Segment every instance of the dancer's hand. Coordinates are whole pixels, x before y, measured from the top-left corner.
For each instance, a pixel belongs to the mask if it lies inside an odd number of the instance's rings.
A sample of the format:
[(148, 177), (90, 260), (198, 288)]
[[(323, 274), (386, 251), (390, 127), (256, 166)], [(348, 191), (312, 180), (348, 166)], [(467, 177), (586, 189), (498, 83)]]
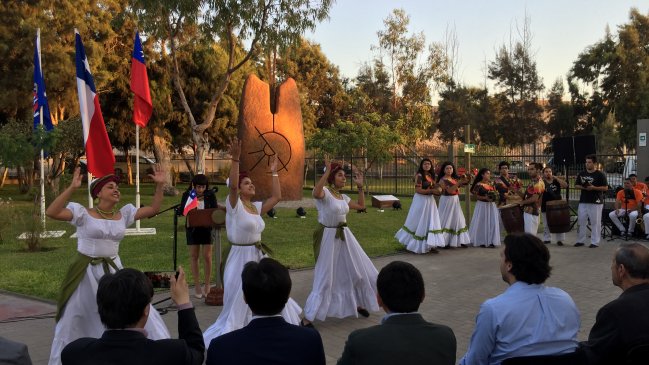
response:
[(235, 160), (239, 160), (241, 152), (241, 141), (236, 137), (234, 137), (230, 144), (229, 151), (232, 159)]
[(166, 178), (166, 171), (162, 168), (161, 164), (155, 164), (154, 167), (154, 173), (152, 174), (148, 174), (149, 178), (151, 178), (154, 183), (158, 184), (162, 184), (165, 182)]
[(78, 166), (77, 166), (74, 171), (72, 181), (71, 179), (70, 187), (74, 188), (75, 189), (79, 188), (81, 186), (83, 177), (80, 171), (80, 167)]
[(324, 154), (324, 161), (326, 170), (325, 171), (326, 173), (330, 173), (331, 171), (331, 166), (332, 162), (328, 154)]
[(273, 175), (275, 175), (277, 174), (278, 156), (279, 155), (275, 154), (270, 166), (271, 171)]
[(363, 186), (363, 176), (362, 172), (357, 169), (356, 167), (352, 166), (352, 171), (354, 175), (353, 179), (357, 187), (357, 188), (361, 189)]

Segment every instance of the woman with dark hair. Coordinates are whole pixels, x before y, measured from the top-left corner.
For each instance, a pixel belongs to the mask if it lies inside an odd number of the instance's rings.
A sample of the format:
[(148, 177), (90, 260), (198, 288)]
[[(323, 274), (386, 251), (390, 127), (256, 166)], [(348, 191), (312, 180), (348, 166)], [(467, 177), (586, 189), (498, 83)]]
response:
[(313, 289), (307, 299), (304, 311), (306, 317), (301, 321), (303, 326), (311, 327), (314, 319), (323, 320), (327, 317), (343, 318), (360, 314), (365, 317), (369, 316), (369, 311), (379, 311), (376, 294), (376, 281), (378, 272), (346, 224), (346, 216), (350, 209), (360, 210), (365, 208), (363, 189), (363, 175), (354, 169), (354, 181), (359, 191), (357, 203), (353, 201), (346, 195), (338, 191), (345, 186), (346, 178), (342, 164), (333, 163), (325, 156), (326, 170), (314, 188), (313, 193), (318, 211), (318, 221), (321, 225), (314, 233), (314, 254), (316, 258)]
[[(195, 297), (201, 299), (209, 293), (212, 262), (212, 251), (211, 228), (203, 227), (187, 227), (187, 220), (185, 225), (187, 244), (189, 248), (190, 258), (190, 266), (195, 288)], [(218, 206), (215, 194), (213, 190), (209, 189), (209, 182), (207, 176), (203, 174), (197, 174), (193, 178), (188, 188), (182, 195), (180, 207), (184, 207), (192, 191), (195, 192), (198, 202), (197, 209), (204, 209), (217, 208)], [(205, 286), (204, 291), (201, 287), (200, 282), (200, 273), (198, 260), (201, 252), (204, 264)]]
[(432, 161), (425, 157), (420, 163), (419, 168), (415, 177), (415, 193), (405, 222), (402, 228), (396, 233), (395, 238), (411, 252), (416, 253), (439, 252), (435, 247), (443, 247), (445, 244), (442, 232), (439, 215), (433, 193), (434, 189), (436, 185)]
[[(118, 209), (116, 205), (120, 202), (119, 178), (112, 174), (93, 180), (89, 188), (92, 199), (98, 199), (94, 208), (87, 208), (77, 203), (69, 201), (75, 191), (82, 186), (82, 177), (79, 166), (75, 169), (70, 186), (59, 195), (47, 208), (46, 215), (52, 219), (69, 222), (76, 227), (77, 243), (77, 255), (71, 264), (62, 283), (57, 305), (56, 324), (49, 362), (52, 365), (61, 363), (60, 353), (66, 345), (79, 338), (86, 337), (100, 338), (104, 332), (104, 327), (98, 314), (96, 295), (99, 280), (107, 273), (116, 271), (123, 267), (118, 253), (120, 242), (125, 237), (126, 228), (137, 220), (154, 216), (159, 210), (163, 199), (164, 171), (156, 164), (153, 175), (148, 175), (156, 185), (152, 204), (138, 208), (130, 203)], [(157, 310), (151, 308), (148, 320), (145, 327), (149, 338), (155, 340), (171, 337)]]
[(487, 168), (482, 168), (478, 173), (472, 185), (470, 190), (477, 200), (475, 206), (471, 226), (469, 230), (469, 235), (474, 246), (487, 247), (487, 246), (492, 248), (501, 244), (500, 227), (500, 218), (498, 210), (495, 203), (498, 199), (499, 195), (491, 181), (491, 171)]
[[(236, 137), (231, 144), (230, 151), (232, 162), (228, 182), (229, 192), (226, 202), (226, 227), (227, 237), (231, 247), (224, 269), (224, 288), (223, 307), (216, 321), (202, 334), (207, 348), (212, 339), (243, 327), (247, 325), (252, 318), (252, 313), (243, 296), (241, 273), (245, 264), (250, 261), (258, 262), (269, 254), (269, 248), (261, 242), (261, 234), (266, 226), (262, 217), (281, 200), (281, 191), (279, 177), (277, 170), (277, 157), (271, 162), (272, 182), (272, 195), (265, 202), (252, 202), (255, 192), (255, 187), (251, 179), (246, 172), (239, 172), (239, 159), (241, 151), (241, 143)], [(301, 307), (290, 297), (281, 313), (286, 322), (297, 325), (300, 321)]]
[(439, 202), (439, 213), (441, 226), (443, 231), (444, 247), (449, 248), (460, 246), (466, 248), (470, 242), (470, 237), (468, 233), (468, 228), (460, 204), (458, 195), (460, 187), (468, 184), (470, 179), (466, 176), (458, 177), (455, 167), (451, 162), (447, 161), (442, 164), (437, 180), (442, 189), (442, 195)]

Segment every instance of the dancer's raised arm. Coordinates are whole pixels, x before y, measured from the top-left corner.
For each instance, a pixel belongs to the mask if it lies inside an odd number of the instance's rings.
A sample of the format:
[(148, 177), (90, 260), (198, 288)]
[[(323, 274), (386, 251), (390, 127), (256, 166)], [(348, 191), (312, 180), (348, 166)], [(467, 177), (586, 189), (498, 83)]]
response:
[(45, 212), (48, 217), (56, 220), (67, 221), (71, 221), (73, 217), (72, 211), (66, 208), (66, 204), (70, 199), (74, 191), (75, 191), (81, 186), (83, 177), (80, 172), (80, 167), (76, 167), (70, 185), (60, 194), (56, 198), (49, 206)]
[(230, 145), (230, 151), (232, 164), (231, 165), (228, 185), (229, 189), (229, 193), (228, 198), (231, 206), (235, 207), (237, 203), (238, 195), (239, 162), (241, 150), (241, 142), (235, 137), (232, 141)]

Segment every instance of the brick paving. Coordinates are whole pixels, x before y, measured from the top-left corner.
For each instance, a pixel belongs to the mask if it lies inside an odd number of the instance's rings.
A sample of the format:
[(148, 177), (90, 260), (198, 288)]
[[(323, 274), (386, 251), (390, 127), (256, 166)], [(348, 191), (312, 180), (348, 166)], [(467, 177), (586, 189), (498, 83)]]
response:
[[(408, 261), (420, 269), (426, 282), (426, 297), (420, 309), (425, 319), (450, 326), (455, 333), (458, 344), (457, 355), (459, 360), (466, 350), (474, 325), (474, 320), (480, 305), (485, 299), (498, 295), (506, 288), (499, 271), (499, 250), (483, 248), (444, 250), (438, 255), (429, 254), (425, 255), (403, 254), (375, 258), (373, 261), (378, 269), (394, 260)], [(609, 242), (603, 240), (597, 249), (571, 247), (577, 235), (574, 231), (567, 234), (567, 246), (561, 247), (550, 244), (552, 275), (546, 284), (559, 287), (567, 291), (575, 301), (581, 313), (580, 341), (586, 339), (599, 308), (619, 295), (621, 291), (612, 285), (610, 275), (610, 265), (613, 252), (621, 240)], [(46, 318), (8, 322), (7, 319), (27, 315), (36, 317), (51, 314), (55, 308), (53, 304), (0, 291), (0, 336), (28, 344), (33, 364), (46, 364), (54, 330), (54, 319)], [(379, 324), (382, 313), (373, 313), (369, 318), (328, 319), (324, 322), (314, 322), (322, 336), (328, 364), (335, 364), (342, 351), (348, 334), (356, 329)], [(292, 297), (300, 304), (304, 304), (312, 285), (313, 270), (298, 270), (291, 272), (293, 283)], [(221, 308), (208, 306), (195, 298), (194, 303), (201, 328), (206, 329), (216, 318)], [(173, 336), (177, 335), (176, 316), (173, 311), (163, 316)], [(158, 293), (155, 299), (167, 298), (167, 293)], [(168, 301), (158, 306), (168, 305)]]

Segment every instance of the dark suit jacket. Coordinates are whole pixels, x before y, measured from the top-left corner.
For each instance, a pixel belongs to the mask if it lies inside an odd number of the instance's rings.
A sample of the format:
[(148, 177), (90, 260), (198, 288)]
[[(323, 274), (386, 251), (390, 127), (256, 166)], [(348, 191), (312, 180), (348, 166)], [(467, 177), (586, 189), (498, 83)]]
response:
[(363, 364), (393, 364), (404, 365), (415, 364), (454, 365), (456, 357), (456, 341), (453, 331), (447, 326), (430, 323), (425, 321), (419, 313), (401, 314), (387, 318), (383, 324), (354, 331), (348, 337), (342, 356), (338, 361), (338, 365)]
[(228, 364), (247, 365), (273, 364), (298, 365), (325, 365), (325, 359), (322, 341), (318, 332), (313, 329), (296, 326), (288, 323), (281, 317), (254, 318), (246, 327), (218, 337), (212, 340), (207, 351), (207, 365)]
[(588, 341), (581, 344), (581, 348), (586, 352), (590, 364), (599, 364), (603, 365), (614, 364), (624, 364), (627, 352), (633, 347), (640, 344), (649, 344), (649, 284), (640, 284), (627, 289), (616, 299), (602, 307), (597, 313), (596, 321), (591, 330)]
[(81, 338), (69, 344), (63, 349), (61, 357), (63, 365), (109, 365), (120, 364), (145, 365), (149, 364), (154, 365), (181, 365), (186, 364), (199, 365), (203, 362), (205, 348), (203, 338), (193, 308), (178, 311), (178, 321), (179, 339), (151, 340), (146, 338), (141, 332), (129, 330), (106, 330), (101, 338)]
[(25, 365), (31, 365), (32, 363), (30, 357), (28, 353), (28, 349), (26, 345), (22, 343), (16, 342), (0, 337), (0, 364)]

